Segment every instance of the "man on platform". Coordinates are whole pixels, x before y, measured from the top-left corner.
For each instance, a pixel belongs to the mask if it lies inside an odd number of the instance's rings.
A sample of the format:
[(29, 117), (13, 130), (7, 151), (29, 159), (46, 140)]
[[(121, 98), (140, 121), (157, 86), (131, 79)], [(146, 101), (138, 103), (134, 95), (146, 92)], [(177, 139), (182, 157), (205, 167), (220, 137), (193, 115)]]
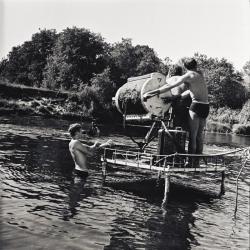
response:
[(186, 59), (183, 66), (187, 69), (187, 73), (179, 77), (178, 80), (173, 83), (169, 83), (171, 78), (168, 80), (167, 78), (167, 84), (158, 89), (148, 92), (144, 94), (144, 99), (146, 100), (151, 97), (158, 94), (166, 92), (184, 83), (188, 84), (188, 87), (192, 101), (191, 105), (189, 109), (189, 129), (190, 133), (189, 146), (189, 154), (202, 154), (203, 150), (203, 131), (206, 123), (206, 119), (209, 113), (208, 92), (206, 84), (202, 73), (197, 70), (197, 63), (195, 59), (191, 58), (192, 59)]

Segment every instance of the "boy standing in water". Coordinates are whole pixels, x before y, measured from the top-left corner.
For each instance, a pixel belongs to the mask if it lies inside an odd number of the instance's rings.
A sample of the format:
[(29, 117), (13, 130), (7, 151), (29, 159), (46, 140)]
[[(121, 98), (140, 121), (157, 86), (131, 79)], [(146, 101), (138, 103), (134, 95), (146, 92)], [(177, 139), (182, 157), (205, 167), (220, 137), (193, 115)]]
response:
[(184, 83), (188, 85), (189, 90), (192, 101), (191, 105), (189, 109), (189, 128), (190, 132), (189, 149), (189, 154), (202, 154), (203, 150), (203, 131), (206, 123), (206, 119), (209, 113), (208, 92), (206, 84), (203, 75), (197, 71), (197, 63), (195, 59), (191, 58), (192, 59), (187, 59), (184, 63), (185, 68), (187, 69), (187, 73), (179, 77), (178, 80), (173, 83), (169, 83), (156, 90), (150, 91), (144, 94), (144, 99), (146, 100), (151, 97), (158, 94), (166, 92)]
[(84, 144), (78, 140), (82, 138), (82, 134), (86, 134), (86, 132), (82, 130), (82, 126), (78, 123), (74, 123), (76, 124), (71, 124), (68, 130), (72, 139), (71, 140), (69, 144), (69, 150), (74, 161), (75, 165), (75, 173), (79, 176), (85, 178), (88, 176), (88, 162), (87, 157), (89, 156), (93, 156), (95, 153), (97, 149), (112, 146), (113, 144), (112, 140), (108, 140), (107, 142), (100, 145), (97, 141), (91, 146)]

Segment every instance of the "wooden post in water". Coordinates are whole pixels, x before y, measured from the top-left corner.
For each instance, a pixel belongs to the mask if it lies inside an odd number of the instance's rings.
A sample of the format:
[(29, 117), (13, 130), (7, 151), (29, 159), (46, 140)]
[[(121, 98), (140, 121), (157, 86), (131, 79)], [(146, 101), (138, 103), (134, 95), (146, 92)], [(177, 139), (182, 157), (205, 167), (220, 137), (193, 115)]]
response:
[(105, 184), (106, 178), (107, 169), (106, 171), (107, 163), (105, 159), (102, 163), (102, 180), (103, 184)]
[(220, 195), (224, 195), (225, 193), (225, 188), (224, 184), (225, 176), (225, 171), (222, 171), (221, 174), (221, 186)]
[(162, 207), (165, 208), (166, 208), (166, 207), (168, 200), (168, 196), (170, 185), (170, 174), (168, 173), (166, 174), (165, 175), (165, 182), (164, 193), (164, 197), (162, 203)]
[(159, 188), (160, 184), (161, 176), (162, 175), (161, 171), (158, 171), (157, 175), (156, 184), (156, 188)]

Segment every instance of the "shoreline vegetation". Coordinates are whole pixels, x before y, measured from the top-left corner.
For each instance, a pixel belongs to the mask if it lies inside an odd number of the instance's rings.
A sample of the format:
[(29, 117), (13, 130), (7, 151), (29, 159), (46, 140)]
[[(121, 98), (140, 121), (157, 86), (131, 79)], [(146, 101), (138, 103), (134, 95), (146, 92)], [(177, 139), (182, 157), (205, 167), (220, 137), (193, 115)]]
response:
[[(167, 75), (173, 68), (173, 61), (165, 54), (163, 59), (159, 58), (156, 52), (147, 45), (133, 44), (130, 38), (122, 38), (120, 42), (109, 43), (99, 33), (95, 33), (86, 28), (68, 27), (59, 32), (54, 29), (41, 29), (32, 35), (31, 39), (13, 47), (6, 57), (0, 60), (0, 114), (40, 115), (71, 120), (95, 120), (102, 123), (117, 124), (122, 122), (122, 118), (112, 103), (111, 97), (113, 97), (118, 89), (126, 83), (128, 78), (135, 76), (141, 76), (154, 72), (158, 72)], [(225, 58), (208, 57), (204, 54), (196, 53), (192, 56), (196, 59), (199, 71), (203, 73), (208, 89), (211, 110), (207, 124), (207, 131), (250, 135), (250, 60), (246, 62), (241, 71), (236, 70), (233, 64)], [(183, 65), (184, 56), (176, 63), (184, 69)], [(136, 103), (138, 96), (132, 94), (131, 102)]]
[[(49, 90), (44, 88), (30, 87), (23, 85), (15, 84), (11, 84), (4, 80), (0, 80), (1, 97), (0, 102), (0, 116), (13, 114), (22, 115), (36, 115), (75, 121), (90, 121), (94, 118), (82, 111), (75, 102), (77, 93), (75, 93), (68, 91), (59, 91)], [(247, 120), (245, 110), (249, 108), (250, 103), (248, 100), (242, 109), (233, 110), (225, 107), (216, 109), (212, 107), (207, 121), (206, 132), (212, 132), (247, 135), (250, 135), (250, 124)], [(108, 123), (108, 120), (100, 120), (100, 122)], [(118, 117), (116, 121), (119, 121)]]
[(19, 115), (35, 115), (43, 116), (47, 117), (60, 118), (68, 120), (80, 120), (89, 121), (93, 118), (83, 113), (77, 105), (75, 105), (74, 100), (76, 94), (68, 91), (57, 91), (49, 90), (44, 88), (30, 87), (24, 85), (16, 84), (11, 84), (4, 80), (0, 80), (0, 90), (1, 88), (0, 97), (0, 115), (18, 114)]

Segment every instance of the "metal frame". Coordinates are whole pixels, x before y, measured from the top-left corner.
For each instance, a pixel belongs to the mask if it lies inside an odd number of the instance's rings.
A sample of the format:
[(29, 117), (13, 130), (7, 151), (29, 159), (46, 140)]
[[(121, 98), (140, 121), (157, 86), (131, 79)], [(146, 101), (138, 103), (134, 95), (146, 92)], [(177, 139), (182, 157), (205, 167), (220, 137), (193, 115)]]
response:
[[(204, 154), (200, 155), (192, 154), (185, 154), (177, 153), (169, 155), (158, 155), (146, 153), (105, 148), (104, 153), (101, 159), (102, 163), (103, 183), (105, 182), (107, 173), (106, 166), (111, 165), (124, 168), (124, 166), (129, 167), (133, 167), (137, 169), (146, 170), (154, 172), (158, 174), (159, 180), (162, 176), (165, 180), (164, 197), (162, 203), (162, 207), (165, 208), (167, 204), (168, 199), (168, 195), (170, 188), (170, 180), (171, 174), (178, 173), (199, 173), (203, 172), (217, 173), (221, 173), (221, 178), (220, 195), (223, 195), (225, 192), (225, 188), (224, 184), (225, 178), (225, 172), (226, 168), (225, 163), (225, 155), (234, 154), (244, 149), (239, 149), (232, 151), (223, 153), (211, 154)], [(186, 166), (185, 164), (190, 158), (195, 159), (199, 159), (200, 164), (196, 166)], [(107, 157), (108, 153), (112, 157)], [(193, 160), (190, 162), (194, 162)]]

